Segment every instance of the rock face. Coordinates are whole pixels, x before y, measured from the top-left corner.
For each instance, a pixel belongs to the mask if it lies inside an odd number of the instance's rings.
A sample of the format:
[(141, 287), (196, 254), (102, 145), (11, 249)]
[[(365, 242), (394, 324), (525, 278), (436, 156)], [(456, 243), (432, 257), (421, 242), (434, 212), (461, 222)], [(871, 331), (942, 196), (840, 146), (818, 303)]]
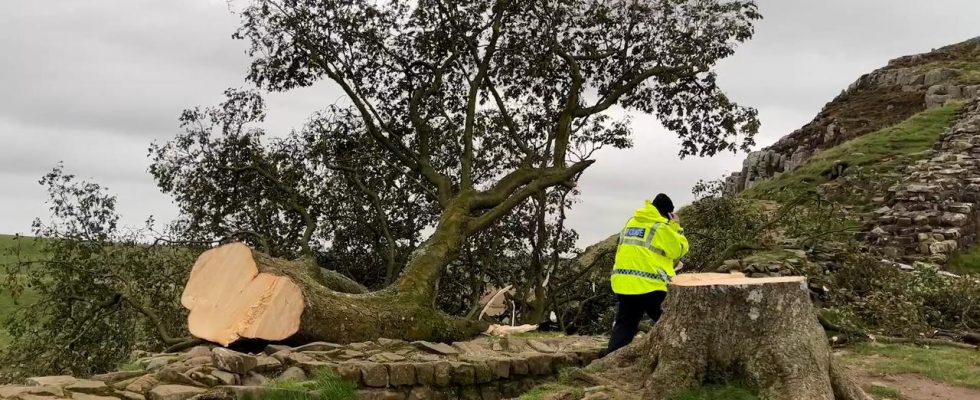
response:
[[(152, 355), (136, 361), (144, 370), (102, 374), (86, 379), (64, 376), (29, 378), (28, 383), (35, 386), (0, 386), (0, 399), (19, 399), (42, 395), (51, 400), (72, 398), (185, 400), (192, 399), (230, 399), (246, 395), (273, 396), (278, 389), (261, 386), (273, 379), (304, 381), (326, 371), (355, 385), (359, 399), (418, 399), (509, 398), (516, 397), (546, 379), (552, 379), (562, 368), (585, 365), (594, 360), (606, 345), (602, 340), (589, 337), (576, 337), (525, 339), (514, 337), (500, 340), (484, 338), (450, 344), (422, 342), (412, 343), (392, 340), (346, 344), (317, 343), (296, 347), (271, 345), (261, 354), (246, 354), (223, 348), (196, 347), (185, 353)], [(304, 394), (284, 393), (294, 397)]]
[(972, 99), (980, 95), (980, 85), (961, 83), (963, 71), (943, 66), (942, 62), (975, 55), (980, 47), (976, 39), (930, 52), (891, 60), (887, 66), (861, 77), (821, 110), (814, 120), (768, 147), (751, 153), (745, 159), (741, 170), (727, 177), (725, 181), (726, 192), (735, 194), (786, 171), (793, 170), (816, 153), (854, 138), (900, 122), (914, 114), (929, 108), (941, 106), (951, 99)]
[(923, 261), (942, 264), (946, 262), (951, 253), (958, 248), (976, 244), (980, 215), (977, 211), (980, 201), (980, 101), (973, 101), (964, 108), (953, 127), (949, 129), (931, 152), (930, 157), (906, 168), (904, 182), (889, 189), (890, 193), (883, 206), (876, 213), (878, 218), (865, 228), (865, 238), (872, 244), (885, 248), (884, 252), (893, 258), (908, 262)]

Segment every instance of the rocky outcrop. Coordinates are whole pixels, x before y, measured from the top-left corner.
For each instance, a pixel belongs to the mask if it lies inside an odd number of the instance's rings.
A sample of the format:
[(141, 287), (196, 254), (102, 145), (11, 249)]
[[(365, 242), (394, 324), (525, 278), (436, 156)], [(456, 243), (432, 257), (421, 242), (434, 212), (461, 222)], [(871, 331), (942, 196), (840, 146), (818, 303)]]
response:
[(980, 100), (975, 100), (963, 108), (956, 122), (929, 153), (929, 157), (905, 168), (905, 181), (889, 189), (889, 195), (876, 213), (875, 220), (867, 226), (864, 236), (870, 243), (881, 248), (884, 253), (891, 258), (908, 262), (923, 261), (941, 264), (946, 262), (951, 254), (959, 248), (974, 245), (977, 241), (978, 226), (980, 222), (980, 214), (977, 209), (980, 205)]
[(821, 110), (814, 120), (764, 149), (750, 153), (743, 162), (742, 168), (725, 179), (726, 192), (736, 194), (760, 182), (796, 168), (816, 153), (862, 135), (896, 124), (925, 109), (941, 106), (951, 100), (976, 98), (980, 93), (980, 85), (962, 83), (964, 71), (946, 66), (955, 64), (942, 62), (955, 60), (959, 57), (973, 57), (980, 52), (980, 42), (976, 39), (931, 52), (892, 60), (887, 66), (861, 77)]
[[(294, 392), (303, 390), (268, 387), (272, 380), (306, 381), (325, 371), (356, 386), (358, 399), (495, 399), (516, 397), (545, 380), (552, 379), (562, 368), (583, 366), (595, 359), (606, 344), (600, 339), (588, 337), (526, 338), (509, 337), (505, 338), (484, 338), (450, 344), (442, 344), (381, 339), (377, 341), (341, 345), (321, 342), (295, 347), (271, 344), (258, 354), (247, 354), (220, 347), (199, 346), (181, 354), (155, 354), (142, 357), (136, 363), (142, 369), (96, 375), (89, 379), (61, 376), (29, 378), (24, 385), (0, 386), (0, 399), (73, 399), (88, 398), (105, 400), (138, 399), (180, 400), (199, 399), (263, 398), (278, 392)], [(304, 393), (284, 393), (279, 397), (303, 398)]]

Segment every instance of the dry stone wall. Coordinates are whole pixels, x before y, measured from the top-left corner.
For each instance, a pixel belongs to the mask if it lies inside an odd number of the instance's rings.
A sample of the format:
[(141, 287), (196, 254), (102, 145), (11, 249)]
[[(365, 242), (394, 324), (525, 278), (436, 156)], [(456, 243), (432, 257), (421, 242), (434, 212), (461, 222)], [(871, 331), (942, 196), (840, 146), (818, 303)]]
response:
[(604, 345), (601, 339), (589, 337), (531, 338), (510, 337), (501, 339), (484, 338), (451, 344), (389, 340), (341, 345), (319, 342), (296, 347), (269, 345), (261, 352), (250, 354), (220, 347), (198, 346), (184, 353), (146, 355), (137, 361), (138, 370), (113, 372), (82, 379), (67, 376), (33, 377), (18, 385), (0, 386), (0, 399), (37, 400), (73, 399), (78, 400), (189, 400), (249, 398), (260, 399), (278, 392), (302, 392), (284, 394), (303, 395), (302, 389), (273, 388), (268, 385), (273, 379), (307, 382), (324, 369), (357, 386), (356, 398), (368, 400), (474, 399), (487, 400), (517, 397), (542, 381), (553, 378), (562, 368), (583, 366), (595, 359)]
[(974, 245), (977, 241), (977, 234), (980, 215), (977, 211), (980, 201), (980, 101), (974, 100), (963, 109), (956, 122), (943, 136), (927, 158), (907, 167), (904, 173), (905, 181), (889, 189), (889, 194), (875, 214), (875, 219), (864, 235), (869, 242), (881, 248), (891, 258), (908, 262), (922, 261), (941, 264), (946, 262), (951, 254), (958, 248)]

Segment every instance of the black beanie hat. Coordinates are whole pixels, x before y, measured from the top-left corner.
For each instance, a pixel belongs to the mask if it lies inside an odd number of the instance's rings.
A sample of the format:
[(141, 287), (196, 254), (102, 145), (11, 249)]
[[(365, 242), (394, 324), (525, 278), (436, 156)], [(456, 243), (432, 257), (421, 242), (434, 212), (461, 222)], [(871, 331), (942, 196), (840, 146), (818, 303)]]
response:
[(661, 193), (656, 196), (652, 202), (654, 206), (662, 216), (666, 217), (674, 211), (674, 206), (671, 199), (666, 195)]

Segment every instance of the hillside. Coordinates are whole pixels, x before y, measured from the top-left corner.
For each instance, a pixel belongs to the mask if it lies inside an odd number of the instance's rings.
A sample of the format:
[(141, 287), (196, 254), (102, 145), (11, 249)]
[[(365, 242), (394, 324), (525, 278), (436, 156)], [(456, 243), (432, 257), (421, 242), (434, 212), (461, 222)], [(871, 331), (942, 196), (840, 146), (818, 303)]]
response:
[(838, 203), (856, 227), (855, 237), (869, 248), (889, 259), (908, 264), (920, 261), (948, 267), (958, 272), (980, 271), (969, 249), (976, 243), (976, 203), (980, 198), (980, 175), (976, 172), (980, 163), (980, 126), (980, 109), (975, 101), (980, 93), (980, 42), (978, 38), (927, 53), (895, 59), (882, 68), (863, 76), (825, 107), (813, 121), (767, 148), (749, 154), (740, 170), (725, 180), (725, 190), (748, 199), (786, 202), (807, 191), (819, 192), (825, 199)]
[(892, 60), (884, 67), (860, 77), (821, 110), (811, 122), (782, 138), (772, 145), (748, 155), (741, 170), (732, 174), (726, 181), (727, 190), (735, 194), (782, 173), (796, 169), (816, 154), (855, 138), (897, 124), (922, 111), (940, 106), (950, 100), (975, 98), (980, 91), (980, 37), (922, 54), (902, 57)]

